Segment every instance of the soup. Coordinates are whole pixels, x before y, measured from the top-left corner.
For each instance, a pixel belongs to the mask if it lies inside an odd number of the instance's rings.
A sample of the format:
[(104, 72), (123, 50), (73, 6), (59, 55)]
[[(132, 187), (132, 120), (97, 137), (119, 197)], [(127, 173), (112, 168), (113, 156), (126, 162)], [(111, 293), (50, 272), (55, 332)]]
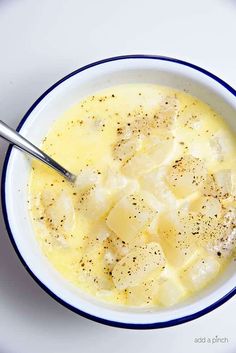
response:
[(42, 144), (43, 150), (78, 177), (74, 186), (48, 167), (37, 161), (33, 161), (29, 187), (29, 207), (35, 233), (44, 254), (55, 269), (65, 278), (79, 288), (100, 300), (121, 305), (144, 307), (170, 307), (194, 295), (217, 279), (234, 255), (236, 238), (236, 144), (234, 135), (222, 117), (203, 102), (185, 92), (149, 84), (132, 84), (113, 87), (86, 98), (71, 108), (55, 122)]

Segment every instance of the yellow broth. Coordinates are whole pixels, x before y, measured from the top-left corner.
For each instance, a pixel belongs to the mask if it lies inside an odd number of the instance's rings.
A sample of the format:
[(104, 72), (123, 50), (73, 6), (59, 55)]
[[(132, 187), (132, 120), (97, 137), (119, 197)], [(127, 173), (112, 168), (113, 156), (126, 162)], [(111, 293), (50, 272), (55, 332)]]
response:
[(63, 277), (85, 291), (101, 300), (129, 306), (171, 306), (193, 295), (217, 278), (233, 255), (235, 247), (236, 144), (235, 137), (222, 117), (203, 102), (181, 91), (149, 84), (116, 86), (87, 97), (60, 116), (42, 142), (42, 149), (69, 170), (78, 175), (76, 185), (72, 185), (48, 167), (37, 161), (33, 161), (29, 187), (29, 207), (35, 233), (44, 254)]

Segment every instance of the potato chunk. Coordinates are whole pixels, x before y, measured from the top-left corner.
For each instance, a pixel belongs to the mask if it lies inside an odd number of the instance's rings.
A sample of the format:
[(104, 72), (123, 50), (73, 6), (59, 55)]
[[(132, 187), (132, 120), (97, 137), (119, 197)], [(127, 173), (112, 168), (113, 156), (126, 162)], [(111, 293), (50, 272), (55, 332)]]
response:
[(154, 217), (158, 212), (153, 210), (147, 202), (145, 197), (141, 194), (131, 194), (122, 198), (111, 210), (107, 218), (107, 224), (109, 228), (121, 238), (124, 242), (129, 242), (133, 239), (138, 236), (141, 231), (151, 222)]
[(41, 195), (41, 201), (45, 210), (46, 217), (47, 217), (46, 221), (53, 230), (59, 233), (64, 232), (70, 232), (74, 226), (75, 218), (75, 212), (72, 200), (66, 192), (64, 191), (58, 194), (50, 191), (51, 190), (45, 190)]
[(177, 114), (179, 109), (179, 103), (178, 99), (174, 96), (167, 95), (163, 95), (160, 97), (156, 96), (156, 102), (155, 106), (150, 113), (145, 113), (142, 107), (134, 110), (135, 119), (130, 119), (126, 125), (119, 125), (117, 131), (118, 135), (124, 139), (130, 138), (130, 136), (135, 136), (139, 138), (142, 136), (148, 136), (153, 132), (160, 132), (165, 133), (171, 131), (175, 123)]
[(226, 154), (228, 154), (233, 151), (233, 145), (230, 138), (229, 134), (223, 131), (218, 131), (210, 140), (210, 145), (213, 157), (216, 161), (220, 161), (220, 162), (224, 160)]
[(172, 154), (174, 147), (174, 138), (172, 134), (168, 132), (169, 133), (161, 134), (151, 135), (147, 137), (144, 141), (144, 150), (152, 159), (155, 166), (159, 166), (160, 165)]
[(206, 179), (207, 171), (202, 161), (201, 160), (190, 155), (181, 157), (179, 160), (176, 160), (169, 169), (166, 179), (171, 189), (172, 189), (176, 196), (181, 198), (185, 197), (201, 188)]
[(146, 153), (142, 153), (134, 155), (129, 161), (128, 159), (127, 163), (121, 169), (124, 174), (130, 177), (138, 177), (148, 172), (154, 168), (155, 166), (151, 157)]
[(134, 287), (129, 287), (131, 288), (127, 289), (127, 304), (131, 306), (148, 306), (152, 304), (153, 296), (152, 291), (150, 287), (150, 283), (145, 281), (139, 285)]
[(156, 269), (162, 270), (165, 265), (165, 259), (161, 248), (159, 244), (152, 242), (143, 247), (137, 248), (132, 251), (126, 256), (121, 259), (115, 266), (112, 272), (112, 275), (115, 286), (119, 289), (125, 289), (129, 287), (134, 287), (141, 283), (148, 274)]
[(210, 217), (220, 217), (222, 211), (222, 207), (220, 202), (217, 198), (210, 196), (206, 196), (208, 197), (200, 197), (194, 200), (191, 205), (190, 208), (190, 210), (195, 212), (199, 212), (203, 215)]
[(76, 185), (79, 191), (80, 190), (84, 190), (94, 185), (98, 184), (101, 178), (97, 171), (96, 170), (89, 167), (86, 167), (82, 169), (81, 170), (77, 176), (76, 181)]
[(182, 300), (185, 296), (187, 292), (186, 289), (178, 278), (174, 275), (167, 278), (163, 279), (163, 281), (160, 285), (157, 294), (156, 298), (157, 302), (166, 307), (172, 306), (176, 304)]
[(230, 195), (232, 187), (232, 181), (231, 170), (227, 169), (226, 169), (218, 171), (214, 174), (214, 178), (217, 186), (217, 191), (220, 198), (226, 198)]
[(151, 274), (147, 276), (143, 282), (138, 285), (133, 287), (129, 287), (126, 291), (127, 295), (127, 303), (131, 306), (151, 306), (155, 304), (154, 302), (156, 298), (158, 292), (160, 281), (160, 270), (158, 269), (151, 272)]
[(104, 220), (103, 220), (96, 223), (92, 226), (90, 231), (91, 237), (91, 238), (95, 239), (99, 242), (103, 242), (105, 240), (110, 236), (111, 236), (112, 232), (110, 230), (107, 226)]
[(232, 255), (236, 250), (236, 208), (232, 207), (228, 207), (230, 208), (226, 209), (220, 220), (218, 225), (215, 231), (216, 235), (207, 245), (208, 250), (212, 252), (212, 251), (220, 257), (228, 257)]
[(156, 113), (157, 118), (156, 119), (157, 127), (160, 129), (169, 129), (173, 127), (179, 108), (179, 102), (177, 98), (173, 96), (166, 96), (164, 97), (163, 97)]
[(198, 258), (189, 268), (185, 269), (181, 277), (182, 277), (184, 283), (188, 288), (194, 292), (194, 291), (202, 289), (204, 287), (211, 281), (216, 277), (220, 269), (220, 264), (218, 260), (213, 256), (209, 255), (201, 256), (198, 257)]
[(170, 264), (180, 269), (190, 262), (195, 256), (199, 248), (213, 248), (213, 244), (216, 244), (226, 234), (226, 230), (230, 227), (225, 224), (222, 208), (218, 208), (218, 204), (214, 205), (215, 209), (207, 208), (206, 204), (203, 203), (204, 207), (196, 212), (191, 210), (181, 209), (174, 211), (170, 214), (166, 212), (159, 216), (158, 227), (158, 232), (163, 250)]
[(204, 184), (203, 183), (202, 191), (205, 196), (210, 196), (223, 200), (229, 197), (231, 192), (233, 191), (233, 176), (231, 170), (225, 169), (221, 170), (220, 170), (215, 173), (208, 175), (206, 180)]
[(181, 211), (181, 212), (172, 211), (171, 215), (167, 212), (160, 215), (158, 225), (158, 232), (160, 240), (160, 243), (163, 249), (165, 255), (170, 264), (177, 269), (184, 267), (195, 255), (197, 248), (196, 244), (195, 229), (197, 227), (189, 215)]
[(138, 138), (128, 139), (122, 139), (117, 141), (113, 147), (112, 154), (114, 159), (119, 161), (123, 163), (127, 161), (129, 159), (141, 148), (142, 144), (142, 139), (137, 137)]
[(106, 189), (101, 186), (94, 186), (82, 193), (81, 194), (79, 200), (79, 211), (86, 217), (88, 217), (94, 219), (98, 219), (105, 215), (109, 210), (111, 206), (111, 202), (110, 197)]
[[(190, 248), (195, 244), (195, 246), (207, 249), (215, 253), (219, 253), (219, 256), (228, 256), (234, 251), (236, 243), (236, 234), (235, 230), (236, 226), (236, 212), (234, 207), (225, 208), (218, 208), (219, 205), (215, 204), (211, 209), (206, 207), (199, 212), (191, 212), (187, 211), (183, 212), (182, 211), (177, 213), (177, 218), (175, 215), (175, 231), (178, 232), (175, 239), (179, 239), (175, 247), (179, 248), (182, 244), (186, 245), (189, 244)], [(159, 220), (159, 224), (161, 224), (160, 219)], [(169, 241), (167, 236), (167, 242)], [(174, 212), (172, 216), (174, 216)]]
[(94, 285), (97, 289), (102, 290), (109, 290), (113, 288), (113, 284), (111, 274), (111, 269), (110, 265), (106, 260), (104, 254), (105, 251), (103, 246), (101, 244), (99, 247), (93, 248), (86, 251), (82, 257), (79, 262), (79, 279), (83, 282), (88, 286)]
[(144, 140), (144, 145), (143, 150), (136, 154), (126, 162), (121, 171), (126, 175), (133, 177), (141, 176), (142, 175), (161, 165), (165, 161), (166, 161), (171, 154), (173, 150), (174, 144), (173, 140), (173, 136), (169, 134), (157, 135), (150, 136)]
[(165, 167), (160, 167), (149, 172), (142, 176), (141, 180), (140, 178), (140, 183), (143, 188), (148, 191), (154, 194), (155, 197), (161, 202), (171, 208), (176, 208), (177, 203), (177, 199), (174, 194), (170, 189), (167, 184), (165, 180), (167, 168)]
[(115, 193), (122, 189), (126, 187), (128, 183), (128, 179), (124, 176), (120, 174), (117, 170), (111, 169), (113, 168), (108, 167), (105, 178), (105, 186), (107, 189), (109, 193)]

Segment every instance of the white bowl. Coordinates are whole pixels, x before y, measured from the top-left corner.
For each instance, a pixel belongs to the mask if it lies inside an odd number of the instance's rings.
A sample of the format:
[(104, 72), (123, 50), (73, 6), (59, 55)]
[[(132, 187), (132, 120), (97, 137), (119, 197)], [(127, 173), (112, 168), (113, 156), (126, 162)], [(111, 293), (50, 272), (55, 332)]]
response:
[[(196, 318), (209, 312), (225, 302), (236, 293), (236, 274), (232, 263), (227, 269), (223, 275), (211, 286), (196, 296), (174, 307), (160, 310), (143, 310), (125, 307), (118, 307), (100, 302), (76, 288), (59, 275), (47, 260), (41, 251), (32, 228), (27, 205), (27, 185), (31, 167), (29, 158), (15, 148), (10, 147), (7, 154), (3, 170), (2, 185), (2, 203), (5, 222), (12, 243), (22, 263), (41, 287), (54, 298), (62, 304), (77, 313), (101, 323), (122, 327), (139, 329), (156, 328), (176, 325)], [(59, 81), (50, 88), (36, 101), (23, 118), (18, 127), (18, 131), (38, 146), (52, 124), (63, 112), (86, 96), (110, 86), (126, 83), (152, 83), (169, 86), (186, 91), (198, 97), (210, 105), (224, 117), (234, 130), (236, 130), (236, 91), (216, 76), (203, 69), (189, 63), (165, 57), (141, 55), (131, 55), (106, 59), (86, 66), (75, 71)]]

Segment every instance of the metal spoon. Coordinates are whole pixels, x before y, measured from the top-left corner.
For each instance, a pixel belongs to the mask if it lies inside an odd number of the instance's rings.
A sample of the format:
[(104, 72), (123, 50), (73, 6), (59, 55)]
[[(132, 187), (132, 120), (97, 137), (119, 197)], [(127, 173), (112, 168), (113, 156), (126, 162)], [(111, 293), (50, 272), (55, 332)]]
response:
[(67, 170), (46, 154), (22, 136), (17, 132), (11, 128), (6, 124), (4, 122), (0, 121), (0, 136), (12, 144), (19, 149), (27, 153), (48, 165), (49, 166), (54, 169), (69, 181), (73, 183), (74, 183), (76, 179), (76, 175), (73, 174)]

